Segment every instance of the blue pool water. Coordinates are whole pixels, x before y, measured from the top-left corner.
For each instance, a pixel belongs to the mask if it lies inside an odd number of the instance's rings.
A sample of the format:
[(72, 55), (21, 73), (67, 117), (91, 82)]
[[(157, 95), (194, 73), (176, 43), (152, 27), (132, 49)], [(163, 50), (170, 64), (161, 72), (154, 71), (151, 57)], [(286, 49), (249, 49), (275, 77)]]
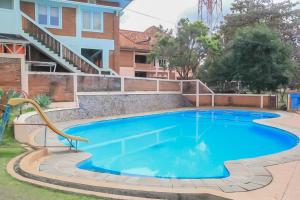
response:
[(223, 110), (193, 110), (145, 116), (97, 122), (75, 126), (64, 130), (69, 134), (84, 137), (89, 139), (89, 143), (79, 143), (80, 150), (90, 153), (93, 157), (77, 165), (79, 168), (92, 171), (131, 175), (136, 176), (146, 176), (168, 178), (216, 178), (225, 177), (229, 175), (228, 171), (224, 165), (224, 161), (246, 158), (251, 158), (275, 153), (289, 149), (298, 144), (298, 137), (282, 130), (254, 123), (252, 120), (278, 117), (279, 115), (270, 113), (249, 111)]

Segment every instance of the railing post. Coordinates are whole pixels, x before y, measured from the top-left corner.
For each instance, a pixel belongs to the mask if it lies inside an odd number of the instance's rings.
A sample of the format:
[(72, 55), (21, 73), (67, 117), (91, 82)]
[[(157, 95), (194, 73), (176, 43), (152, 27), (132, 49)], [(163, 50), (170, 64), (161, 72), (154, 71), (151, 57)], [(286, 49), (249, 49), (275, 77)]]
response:
[(73, 85), (74, 95), (74, 102), (77, 102), (77, 98), (78, 88), (78, 78), (77, 74), (74, 74), (73, 76), (73, 80), (74, 82), (73, 83), (74, 87)]
[(156, 86), (157, 90), (157, 94), (160, 90), (159, 85), (159, 79), (157, 79), (157, 88)]
[(44, 138), (44, 147), (46, 147), (47, 143), (47, 125), (45, 125)]
[(63, 58), (64, 56), (64, 51), (63, 46), (60, 42), (60, 57)]
[(263, 103), (264, 99), (262, 98), (265, 96), (261, 95), (260, 102), (260, 108), (263, 109)]
[(216, 95), (212, 94), (212, 107), (215, 107), (215, 96)]
[(197, 79), (196, 84), (196, 107), (199, 107), (199, 82)]
[(123, 77), (121, 77), (121, 92), (124, 93), (125, 91), (125, 84), (124, 86), (125, 82), (125, 78)]
[(79, 59), (79, 68), (81, 71), (82, 67), (82, 61), (83, 60)]
[(288, 94), (287, 99), (287, 111), (290, 111), (291, 109), (291, 96), (292, 95)]
[(180, 81), (181, 85), (181, 94), (183, 94), (183, 80)]

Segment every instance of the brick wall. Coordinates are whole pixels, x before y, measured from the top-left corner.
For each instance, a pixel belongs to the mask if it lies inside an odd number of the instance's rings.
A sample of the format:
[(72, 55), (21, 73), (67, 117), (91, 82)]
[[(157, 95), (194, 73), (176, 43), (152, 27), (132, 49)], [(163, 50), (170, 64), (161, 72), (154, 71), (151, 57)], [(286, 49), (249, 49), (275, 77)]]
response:
[(62, 29), (48, 28), (48, 30), (52, 33), (56, 35), (67, 36), (76, 36), (76, 9), (74, 8), (68, 8), (64, 7), (62, 10)]
[(205, 96), (207, 95), (203, 96), (205, 95), (200, 95), (199, 98), (199, 106), (211, 106), (212, 104), (212, 96), (210, 95)]
[(133, 79), (129, 79), (125, 78), (124, 85), (125, 91), (156, 91), (157, 89), (157, 81), (155, 80), (151, 80)]
[(23, 12), (27, 15), (33, 19), (35, 19), (35, 4), (31, 2), (27, 2), (21, 1), (20, 6), (22, 12)]
[(259, 96), (233, 96), (229, 94), (230, 95), (225, 95), (215, 96), (215, 105), (218, 106), (238, 106), (255, 107), (260, 107), (261, 101), (261, 97)]
[(110, 65), (112, 69), (116, 71), (118, 74), (120, 71), (120, 45), (119, 38), (120, 22), (120, 18), (115, 13), (114, 16), (114, 22), (113, 26), (114, 38), (115, 49), (116, 50), (112, 51), (113, 57), (113, 65)]
[(87, 38), (91, 38), (108, 39), (114, 39), (114, 20), (115, 14), (109, 13), (104, 13), (104, 27), (103, 33), (99, 32), (93, 32), (83, 31), (82, 33), (82, 37)]
[(78, 92), (91, 92), (116, 91), (120, 92), (121, 90), (121, 79), (118, 77), (106, 77), (86, 76), (78, 76), (77, 81), (77, 87)]
[(121, 50), (120, 53), (120, 64), (119, 62), (120, 67), (133, 67), (134, 63), (134, 53), (130, 51)]
[[(215, 94), (214, 97), (214, 105), (216, 106), (220, 106), (245, 107), (249, 107), (260, 108), (261, 106), (261, 96), (259, 95), (252, 95), (254, 96), (249, 95), (245, 95), (225, 94)], [(263, 96), (263, 108), (274, 109), (276, 109), (276, 96)], [(211, 106), (212, 104), (212, 95), (205, 95), (201, 94), (203, 95), (199, 95), (199, 106)], [(189, 101), (195, 105), (196, 105), (196, 95), (184, 95)]]
[(159, 90), (162, 91), (175, 91), (180, 92), (181, 90), (181, 84), (179, 82), (167, 81), (159, 81)]
[(10, 58), (0, 57), (0, 88), (1, 88), (5, 90), (10, 89), (21, 90), (21, 59), (19, 58)]
[(40, 94), (45, 94), (49, 95), (52, 100), (57, 102), (61, 102), (74, 101), (74, 83), (73, 76), (69, 75), (56, 75), (58, 74), (53, 75), (33, 74), (29, 74), (28, 77), (28, 82), (29, 96), (32, 98)]

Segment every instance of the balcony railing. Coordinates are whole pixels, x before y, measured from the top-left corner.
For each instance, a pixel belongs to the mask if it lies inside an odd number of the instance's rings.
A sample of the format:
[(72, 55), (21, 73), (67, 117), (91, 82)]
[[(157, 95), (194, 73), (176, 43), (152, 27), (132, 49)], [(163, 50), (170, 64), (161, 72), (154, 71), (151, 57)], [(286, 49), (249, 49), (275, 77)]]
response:
[(143, 63), (135, 63), (135, 69), (138, 70), (146, 70), (144, 71), (151, 70), (155, 70), (156, 69), (155, 66), (151, 65), (153, 64)]

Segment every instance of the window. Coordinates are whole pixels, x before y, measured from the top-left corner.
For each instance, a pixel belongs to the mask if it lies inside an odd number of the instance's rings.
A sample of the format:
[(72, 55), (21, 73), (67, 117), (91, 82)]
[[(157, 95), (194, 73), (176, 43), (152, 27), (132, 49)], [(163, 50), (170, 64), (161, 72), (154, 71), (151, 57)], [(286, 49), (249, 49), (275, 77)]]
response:
[(51, 27), (59, 28), (61, 25), (61, 8), (59, 7), (54, 6), (38, 5), (37, 14), (38, 18), (38, 22), (39, 24)]
[(101, 17), (100, 13), (93, 13), (93, 29), (96, 30), (101, 30)]
[(136, 71), (135, 73), (135, 77), (147, 77), (147, 72), (142, 72)]
[(43, 25), (47, 25), (47, 8), (48, 7), (39, 5), (38, 10), (38, 23)]
[(91, 20), (90, 13), (88, 12), (83, 12), (83, 24), (82, 22), (83, 26), (83, 29), (91, 29)]
[(145, 55), (135, 55), (135, 63), (147, 64), (147, 56)]
[(166, 67), (167, 65), (167, 60), (165, 59), (159, 59), (159, 67)]
[(103, 16), (102, 18), (102, 13), (98, 12), (94, 12), (84, 11), (82, 13), (82, 26), (83, 30), (88, 31), (92, 31), (101, 32), (102, 30), (102, 22)]
[(13, 6), (14, 2), (13, 0), (0, 0), (0, 8), (9, 9), (13, 9), (13, 8), (14, 4)]
[(50, 7), (50, 25), (53, 26), (59, 26), (59, 8), (57, 7)]

